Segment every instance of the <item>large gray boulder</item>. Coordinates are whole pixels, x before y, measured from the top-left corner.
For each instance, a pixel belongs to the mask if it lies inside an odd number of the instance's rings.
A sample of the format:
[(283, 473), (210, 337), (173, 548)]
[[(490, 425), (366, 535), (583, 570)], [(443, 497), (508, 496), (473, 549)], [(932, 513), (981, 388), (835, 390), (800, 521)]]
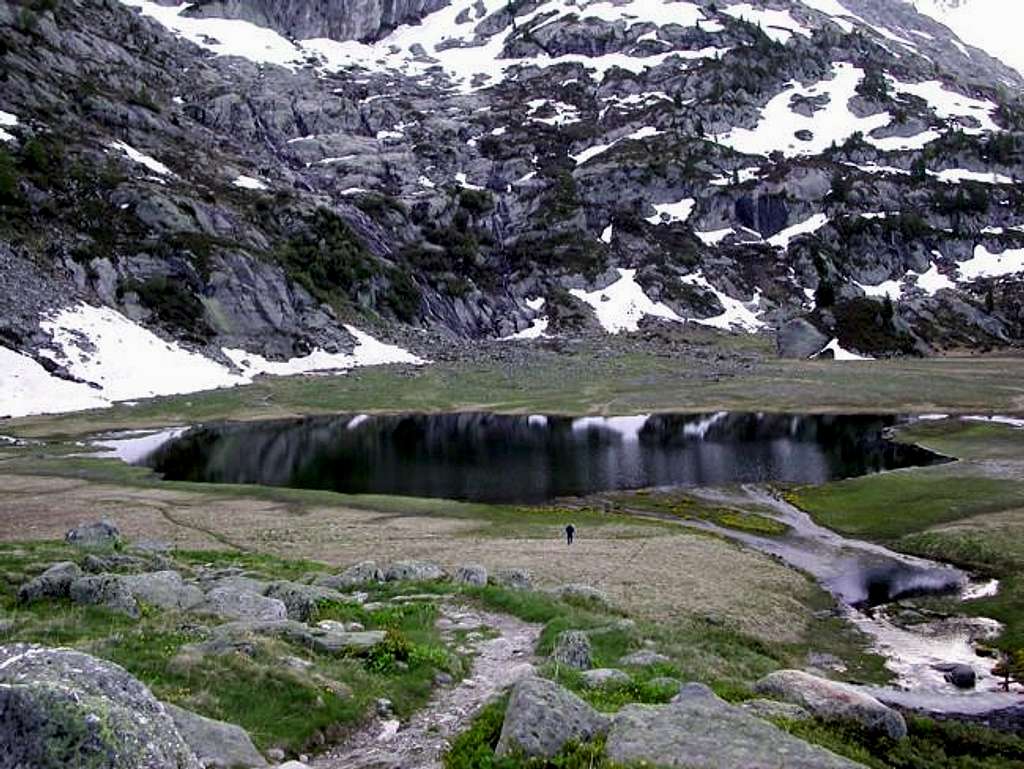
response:
[(556, 640), (555, 646), (551, 655), (553, 660), (558, 663), (579, 670), (586, 670), (592, 668), (592, 652), (590, 639), (585, 632), (577, 630), (569, 630), (561, 633)]
[(346, 597), (332, 589), (323, 586), (309, 585), (287, 581), (279, 581), (270, 584), (264, 595), (269, 598), (280, 600), (285, 605), (288, 618), (303, 622), (307, 622), (315, 618), (320, 604), (326, 601), (345, 601)]
[(118, 666), (76, 651), (21, 644), (0, 647), (0, 769), (68, 769), (75, 766), (91, 769), (200, 769), (199, 762), (182, 737), (170, 716), (145, 686)]
[(447, 574), (441, 566), (433, 562), (419, 561), (400, 561), (392, 564), (386, 569), (384, 575), (385, 581), (435, 581), (447, 578)]
[(643, 649), (631, 653), (624, 656), (619, 660), (619, 664), (631, 667), (647, 667), (660, 664), (669, 664), (671, 661), (669, 657), (649, 649)]
[(869, 731), (899, 740), (906, 736), (907, 728), (903, 716), (871, 696), (848, 685), (822, 678), (797, 670), (780, 670), (772, 673), (759, 680), (753, 688), (756, 692), (778, 698), (801, 706), (818, 718), (830, 721), (850, 721), (858, 723)]
[(46, 598), (69, 598), (71, 584), (82, 576), (82, 571), (77, 564), (70, 562), (60, 562), (51, 566), (42, 573), (20, 587), (17, 596), (18, 602), (25, 603)]
[(121, 536), (118, 527), (109, 521), (100, 521), (89, 523), (84, 523), (68, 531), (65, 536), (65, 540), (68, 544), (87, 549), (112, 549), (121, 543)]
[(529, 677), (516, 684), (510, 698), (496, 751), (498, 757), (521, 751), (527, 757), (553, 757), (570, 741), (586, 742), (601, 734), (607, 727), (607, 719), (580, 698), (553, 682), (535, 677)]
[(708, 688), (698, 684), (687, 684), (669, 706), (628, 705), (616, 714), (609, 730), (606, 744), (609, 759), (617, 764), (702, 769), (857, 769), (860, 765), (792, 736), (763, 720), (732, 706), (720, 699)]
[(287, 609), (283, 602), (274, 598), (270, 598), (243, 588), (220, 587), (212, 590), (208, 593), (204, 602), (197, 607), (198, 611), (231, 620), (244, 620), (261, 621), (284, 620), (287, 616)]
[(478, 564), (461, 565), (457, 568), (453, 579), (457, 583), (480, 587), (486, 586), (488, 578), (488, 573), (486, 567)]
[(239, 726), (207, 718), (171, 704), (164, 704), (165, 708), (184, 740), (195, 754), (205, 769), (256, 769), (268, 766), (267, 762), (254, 746), (247, 732)]
[(69, 595), (73, 602), (84, 605), (95, 605), (104, 607), (112, 611), (122, 613), (137, 619), (141, 614), (138, 604), (122, 578), (117, 575), (104, 574), (83, 576), (70, 584)]
[(350, 567), (340, 574), (334, 575), (322, 575), (316, 578), (314, 584), (327, 588), (339, 590), (375, 582), (382, 582), (384, 578), (384, 572), (375, 561), (368, 560), (361, 562)]
[(829, 342), (829, 338), (821, 332), (808, 321), (800, 317), (789, 321), (780, 328), (777, 335), (777, 346), (779, 356), (784, 358), (799, 359), (807, 359), (821, 351)]
[(585, 584), (571, 583), (552, 588), (549, 592), (560, 599), (579, 602), (596, 604), (605, 607), (609, 606), (611, 602), (608, 594), (597, 588)]
[(170, 570), (134, 575), (125, 575), (120, 578), (135, 599), (159, 608), (171, 610), (187, 610), (195, 608), (206, 599), (203, 593), (197, 586), (186, 583), (178, 572)]

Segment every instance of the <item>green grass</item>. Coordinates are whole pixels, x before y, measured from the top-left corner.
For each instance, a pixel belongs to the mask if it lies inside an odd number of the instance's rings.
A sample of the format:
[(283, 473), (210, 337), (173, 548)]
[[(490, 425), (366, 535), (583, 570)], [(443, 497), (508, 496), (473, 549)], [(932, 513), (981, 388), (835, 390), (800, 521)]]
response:
[(1024, 506), (1024, 481), (985, 476), (957, 466), (938, 466), (928, 468), (897, 471), (793, 490), (786, 495), (790, 502), (812, 513), (818, 522), (852, 537), (891, 542), (905, 535), (921, 532), (935, 526), (983, 514)]
[(433, 412), (482, 409), (507, 413), (600, 414), (722, 410), (873, 413), (882, 408), (891, 412), (1016, 412), (1024, 400), (1024, 358), (933, 359), (865, 362), (854, 367), (825, 362), (775, 360), (766, 340), (693, 328), (679, 331), (697, 350), (706, 345), (745, 357), (739, 373), (721, 373), (695, 366), (693, 357), (676, 358), (636, 350), (628, 340), (604, 339), (599, 344), (583, 342), (574, 352), (557, 352), (538, 345), (528, 349), (523, 363), (514, 365), (483, 355), (471, 360), (437, 363), (419, 368), (401, 366), (360, 369), (341, 377), (267, 379), (249, 386), (144, 401), (135, 406), (121, 406), (93, 412), (12, 420), (4, 431), (21, 436), (78, 436), (106, 429), (331, 413)]
[(750, 511), (707, 504), (691, 497), (674, 493), (654, 492), (636, 492), (615, 495), (615, 499), (626, 509), (648, 510), (658, 513), (667, 514), (685, 520), (704, 521), (725, 528), (761, 536), (782, 536), (790, 530), (787, 525), (769, 516)]

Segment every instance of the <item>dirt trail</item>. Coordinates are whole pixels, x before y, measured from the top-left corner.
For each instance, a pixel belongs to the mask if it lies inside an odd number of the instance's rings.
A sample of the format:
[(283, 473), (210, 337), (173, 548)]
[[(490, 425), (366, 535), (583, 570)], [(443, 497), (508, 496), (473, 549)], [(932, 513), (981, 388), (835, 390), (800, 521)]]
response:
[(448, 641), (453, 640), (459, 631), (469, 631), (463, 645), (475, 654), (471, 675), (454, 686), (439, 688), (427, 705), (404, 723), (379, 715), (343, 744), (312, 762), (313, 769), (440, 769), (442, 756), (450, 740), (466, 729), (480, 709), (503, 689), (533, 671), (533, 654), (542, 626), (525, 623), (512, 617), (450, 604), (442, 604), (438, 626)]

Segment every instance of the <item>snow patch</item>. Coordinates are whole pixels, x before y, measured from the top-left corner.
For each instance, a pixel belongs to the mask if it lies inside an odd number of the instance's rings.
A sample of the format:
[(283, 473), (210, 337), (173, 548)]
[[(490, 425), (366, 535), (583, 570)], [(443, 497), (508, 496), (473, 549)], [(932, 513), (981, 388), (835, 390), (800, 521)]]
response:
[(709, 283), (700, 271), (681, 277), (683, 283), (711, 292), (723, 307), (723, 311), (720, 315), (705, 319), (691, 318), (687, 321), (697, 324), (727, 330), (741, 330), (749, 332), (756, 332), (765, 327), (765, 323), (758, 317), (760, 306), (761, 291), (757, 288), (751, 301), (745, 302), (732, 298)]
[(162, 163), (147, 155), (139, 151), (122, 141), (116, 141), (108, 145), (112, 148), (120, 151), (126, 155), (130, 160), (147, 168), (151, 171), (161, 176), (169, 176), (173, 175), (169, 168)]
[(233, 186), (243, 189), (252, 190), (267, 190), (268, 188), (266, 184), (260, 180), (253, 177), (243, 175), (239, 175), (232, 182)]
[(13, 114), (0, 110), (0, 141), (10, 142), (15, 139), (14, 135), (3, 129), (15, 127), (19, 124), (18, 118)]
[(806, 234), (814, 233), (830, 222), (826, 214), (815, 214), (804, 221), (786, 228), (770, 238), (767, 241), (771, 246), (785, 250), (788, 249), (790, 242), (797, 237)]
[(813, 357), (818, 358), (828, 351), (832, 351), (835, 361), (858, 361), (873, 360), (873, 358), (858, 355), (841, 347), (837, 338), (834, 338), (820, 351)]
[(610, 333), (633, 332), (637, 330), (641, 319), (646, 316), (652, 316), (678, 322), (683, 321), (672, 309), (660, 302), (653, 302), (634, 279), (638, 270), (618, 268), (620, 279), (604, 289), (589, 292), (579, 289), (571, 289), (570, 294), (592, 307), (601, 326)]
[(658, 225), (664, 223), (686, 222), (692, 214), (696, 204), (696, 200), (692, 198), (686, 198), (676, 203), (658, 204), (654, 204), (656, 213), (645, 220), (653, 225)]
[(1024, 249), (1008, 249), (1001, 253), (997, 254), (988, 251), (984, 245), (975, 246), (974, 257), (970, 260), (959, 263), (958, 268), (961, 280), (971, 281), (983, 278), (999, 277), (1024, 272)]

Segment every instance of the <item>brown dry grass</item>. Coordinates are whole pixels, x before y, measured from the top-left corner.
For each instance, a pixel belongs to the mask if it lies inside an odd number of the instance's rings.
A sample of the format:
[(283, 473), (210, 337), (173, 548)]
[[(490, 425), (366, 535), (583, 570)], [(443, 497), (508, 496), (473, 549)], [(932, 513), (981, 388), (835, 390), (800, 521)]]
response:
[(72, 525), (102, 517), (115, 521), (129, 540), (158, 539), (188, 549), (222, 549), (234, 547), (292, 558), (309, 558), (342, 567), (361, 560), (430, 559), (451, 567), (472, 561), (492, 568), (527, 567), (543, 585), (578, 581), (606, 590), (616, 602), (638, 616), (668, 621), (687, 615), (712, 615), (764, 640), (798, 643), (804, 636), (809, 622), (805, 603), (813, 588), (806, 578), (768, 558), (721, 540), (684, 530), (626, 522), (581, 529), (577, 544), (567, 549), (561, 537), (561, 523), (540, 526), (533, 520), (521, 532), (504, 523), (496, 537), (480, 520), (434, 516), (399, 515), (320, 504), (306, 507), (241, 495), (228, 496), (175, 489), (172, 485), (142, 488), (53, 477), (3, 475), (0, 499), (0, 541), (60, 539)]

